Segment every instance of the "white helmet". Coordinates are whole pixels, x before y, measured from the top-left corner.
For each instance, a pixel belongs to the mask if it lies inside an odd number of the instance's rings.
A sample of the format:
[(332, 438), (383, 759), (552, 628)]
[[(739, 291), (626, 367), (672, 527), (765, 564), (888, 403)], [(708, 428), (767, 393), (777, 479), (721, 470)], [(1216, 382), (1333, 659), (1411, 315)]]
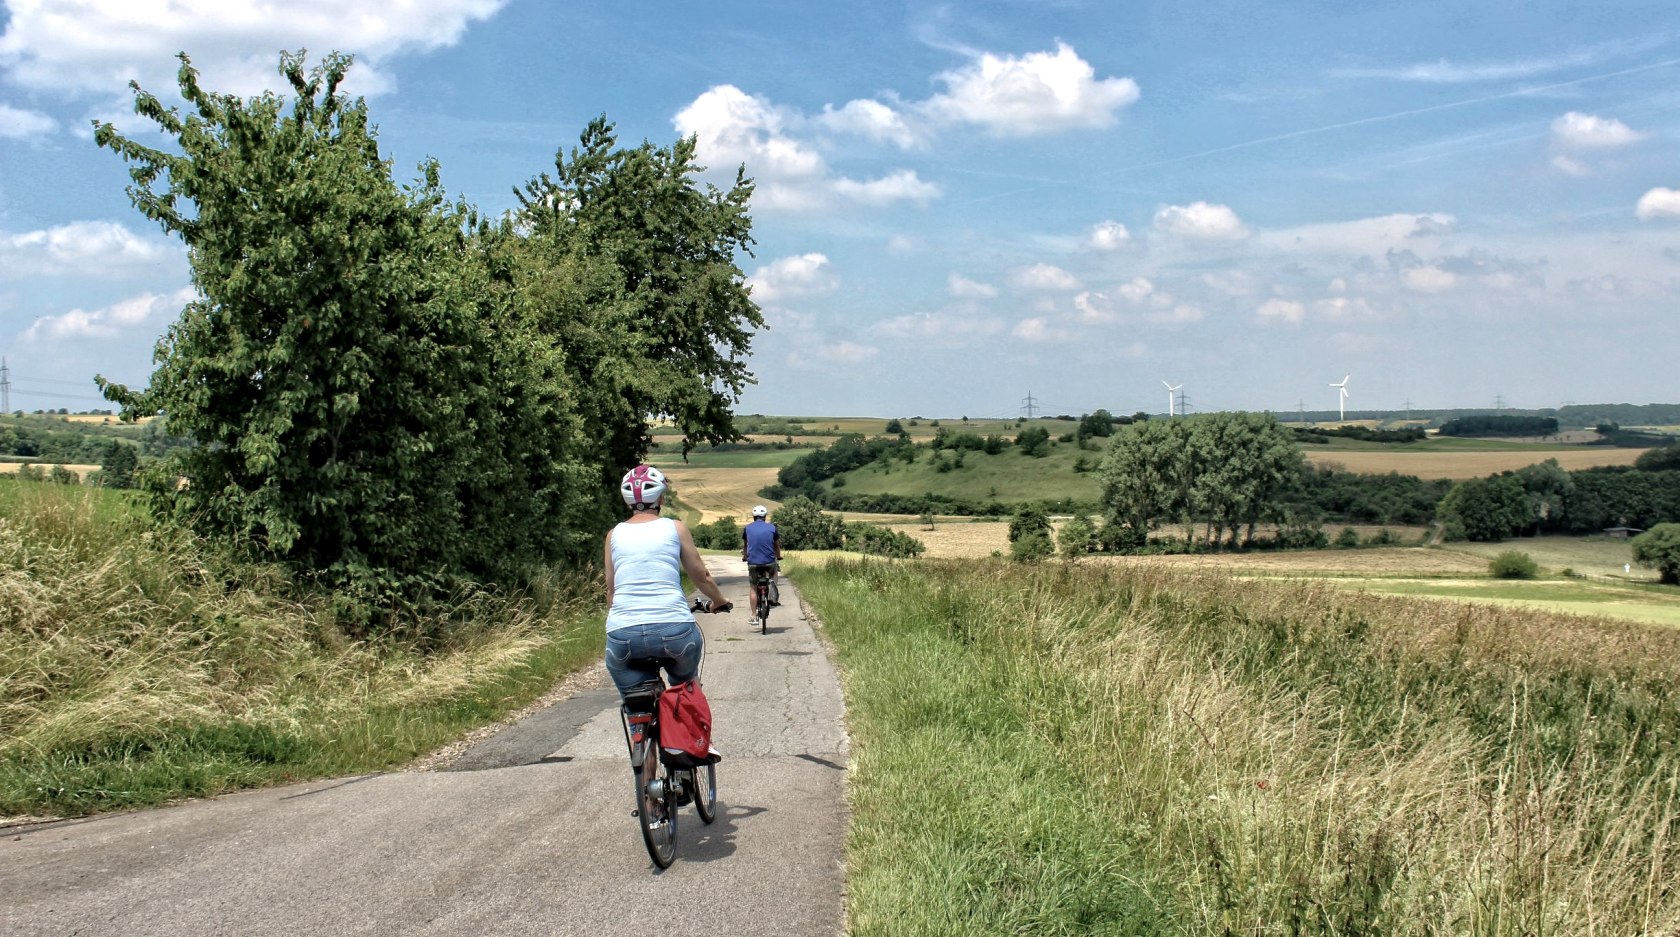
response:
[(649, 465), (643, 464), (633, 468), (623, 476), (620, 487), (621, 495), (628, 506), (633, 508), (639, 505), (655, 505), (666, 492), (668, 484), (662, 473)]
[(757, 505), (752, 508), (751, 513), (752, 517), (757, 518), (763, 518), (767, 516), (768, 512), (766, 507), (762, 505)]

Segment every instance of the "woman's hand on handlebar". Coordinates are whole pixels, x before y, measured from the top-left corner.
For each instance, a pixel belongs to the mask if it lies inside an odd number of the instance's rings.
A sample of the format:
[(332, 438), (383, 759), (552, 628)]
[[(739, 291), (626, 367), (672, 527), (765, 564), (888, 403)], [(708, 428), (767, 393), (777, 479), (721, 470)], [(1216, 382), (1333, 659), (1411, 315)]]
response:
[(709, 611), (714, 614), (730, 612), (733, 608), (733, 603), (726, 600), (721, 603), (714, 603)]

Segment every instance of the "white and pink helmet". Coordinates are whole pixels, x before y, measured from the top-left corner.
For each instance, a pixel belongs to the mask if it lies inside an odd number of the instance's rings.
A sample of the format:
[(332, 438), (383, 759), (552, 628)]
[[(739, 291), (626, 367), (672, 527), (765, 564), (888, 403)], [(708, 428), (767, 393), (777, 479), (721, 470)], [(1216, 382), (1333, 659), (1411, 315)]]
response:
[(640, 505), (652, 506), (658, 502), (666, 492), (668, 484), (663, 474), (649, 465), (643, 464), (635, 467), (624, 475), (620, 487), (621, 495), (628, 506), (634, 508)]

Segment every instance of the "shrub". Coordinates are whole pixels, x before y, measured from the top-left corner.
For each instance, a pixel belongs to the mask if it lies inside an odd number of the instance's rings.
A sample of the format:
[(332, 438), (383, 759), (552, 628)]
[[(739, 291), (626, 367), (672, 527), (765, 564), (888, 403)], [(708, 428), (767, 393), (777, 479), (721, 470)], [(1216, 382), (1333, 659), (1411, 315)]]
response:
[(1382, 528), (1365, 541), (1366, 544), (1374, 546), (1393, 545), (1401, 542), (1401, 538), (1392, 531), (1387, 528)]
[(1358, 547), (1360, 540), (1357, 531), (1351, 527), (1344, 527), (1335, 539), (1334, 543), (1336, 547), (1345, 548)]
[(1089, 520), (1082, 515), (1076, 515), (1065, 524), (1059, 533), (1058, 542), (1061, 554), (1071, 558), (1081, 556), (1091, 552), (1096, 532)]
[(1032, 506), (1024, 506), (1011, 518), (1008, 534), (1009, 541), (1013, 544), (1034, 533), (1043, 533), (1048, 539), (1051, 529), (1049, 520), (1044, 511)]
[(1035, 530), (1022, 536), (1012, 543), (1011, 552), (1013, 559), (1019, 562), (1032, 562), (1054, 555), (1054, 549), (1049, 532), (1045, 530)]
[(1502, 552), (1489, 563), (1490, 574), (1496, 578), (1511, 579), (1532, 579), (1537, 578), (1539, 571), (1538, 565), (1527, 553), (1515, 550)]
[(845, 542), (845, 524), (839, 517), (823, 513), (817, 505), (808, 498), (796, 497), (784, 503), (775, 513), (775, 522), (779, 530), (784, 548), (789, 549), (842, 549)]
[(904, 533), (877, 525), (865, 523), (851, 523), (844, 526), (844, 549), (849, 551), (894, 558), (914, 558), (925, 551), (925, 546), (918, 540)]
[(1680, 523), (1661, 523), (1632, 540), (1633, 558), (1642, 566), (1659, 569), (1661, 583), (1680, 586)]
[(733, 517), (722, 517), (710, 523), (697, 525), (690, 529), (696, 546), (703, 549), (738, 550), (741, 545), (741, 532)]

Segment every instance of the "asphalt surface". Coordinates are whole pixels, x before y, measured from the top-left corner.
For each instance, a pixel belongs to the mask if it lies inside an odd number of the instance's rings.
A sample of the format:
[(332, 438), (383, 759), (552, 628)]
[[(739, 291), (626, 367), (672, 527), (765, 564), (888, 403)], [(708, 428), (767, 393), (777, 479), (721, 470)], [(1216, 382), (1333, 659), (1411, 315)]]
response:
[(699, 617), (708, 641), (703, 679), (714, 713), (714, 742), (726, 757), (718, 767), (719, 809), (716, 823), (705, 827), (690, 807), (680, 814), (676, 862), (661, 873), (648, 861), (633, 815), (633, 788), (613, 688), (605, 680), (474, 745), (444, 771), (371, 775), (276, 788), (134, 813), (0, 829), (0, 935), (528, 935), (587, 935), (679, 929), (724, 935), (832, 935), (842, 931), (845, 736), (841, 695), (834, 666), (801, 613), (796, 591), (784, 580), (767, 636), (747, 627), (745, 567), (738, 559), (707, 559), (737, 611)]

